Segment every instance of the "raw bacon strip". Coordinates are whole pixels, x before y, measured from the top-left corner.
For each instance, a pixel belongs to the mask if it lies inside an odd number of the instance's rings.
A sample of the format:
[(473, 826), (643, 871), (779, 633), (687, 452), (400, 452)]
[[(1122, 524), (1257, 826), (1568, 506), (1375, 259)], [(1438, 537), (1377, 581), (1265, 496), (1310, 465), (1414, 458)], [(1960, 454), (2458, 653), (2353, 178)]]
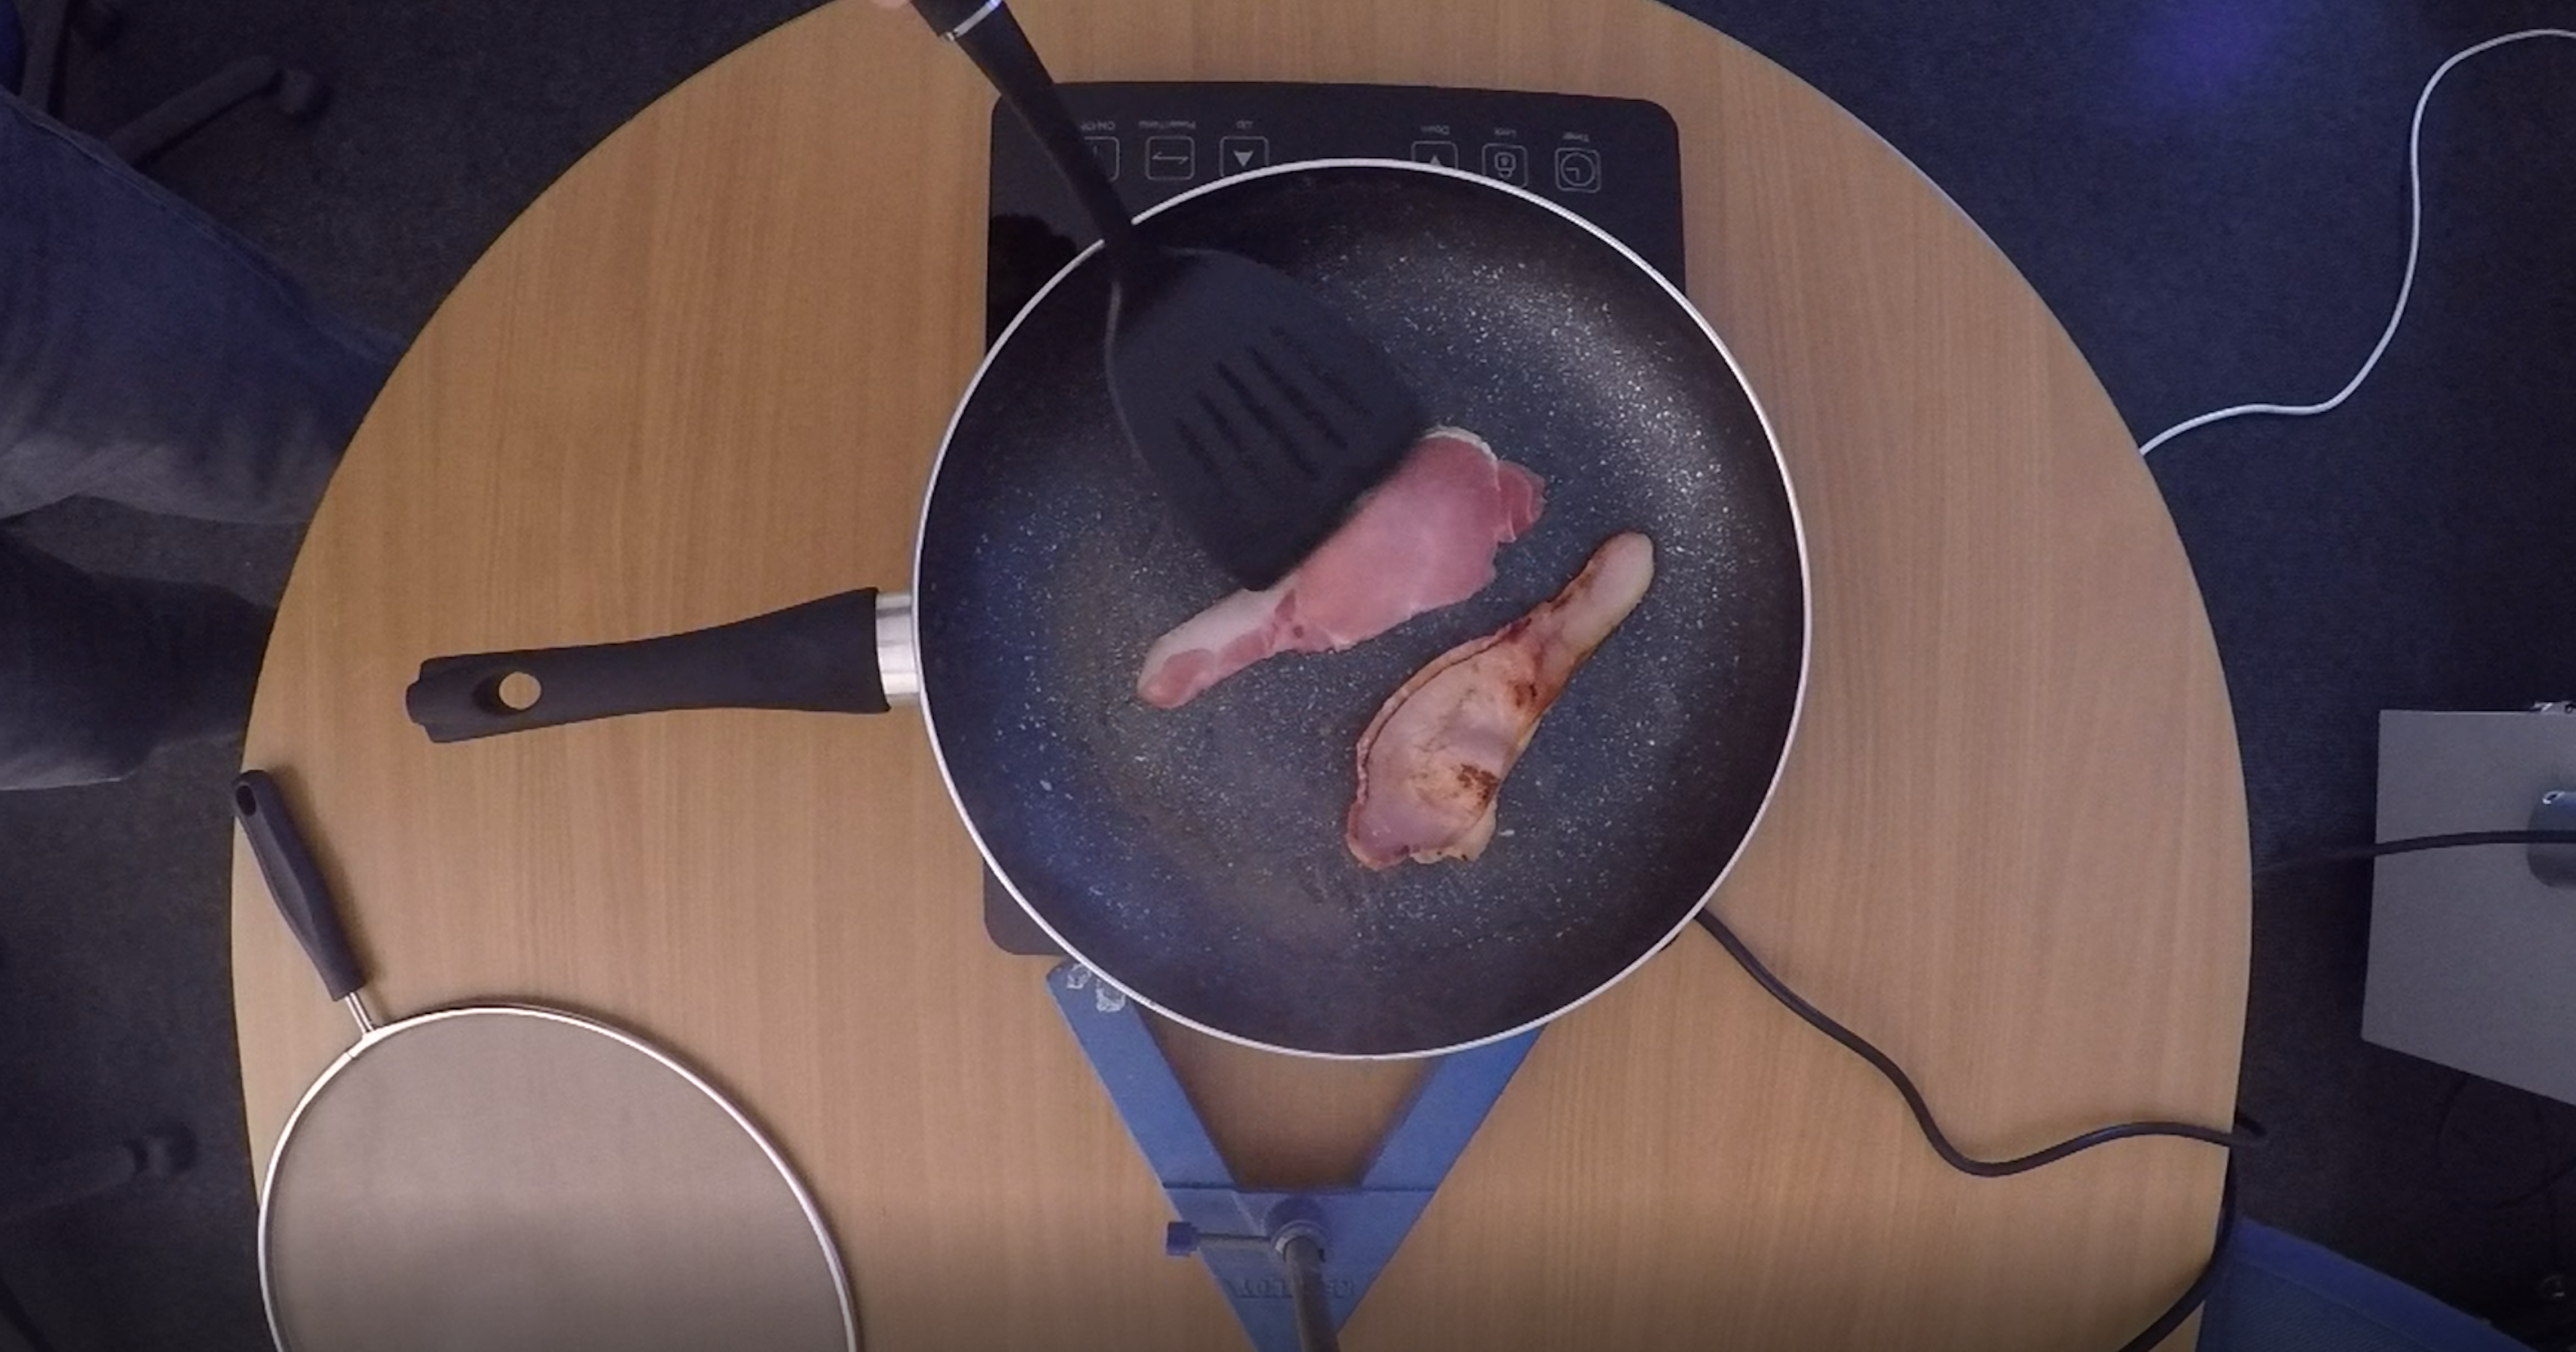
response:
[(1645, 535), (1624, 532), (1603, 544), (1563, 591), (1500, 631), (1453, 648), (1417, 673), (1384, 704), (1357, 745), (1358, 790), (1346, 821), (1346, 845), (1355, 859), (1373, 870), (1409, 859), (1477, 858), (1493, 836), (1498, 787), (1528, 744), (1541, 717), (1576, 670), (1636, 606), (1654, 577), (1653, 545)]
[(1464, 601), (1492, 581), (1495, 549), (1528, 530), (1543, 512), (1542, 480), (1523, 467), (1498, 460), (1484, 440), (1457, 428), (1439, 428), (1427, 433), (1392, 477), (1361, 504), (1349, 521), (1291, 574), (1264, 592), (1236, 592), (1159, 638), (1147, 652), (1137, 687), (1139, 698), (1159, 708), (1176, 708), (1231, 674), (1279, 652), (1338, 652), (1422, 613)]

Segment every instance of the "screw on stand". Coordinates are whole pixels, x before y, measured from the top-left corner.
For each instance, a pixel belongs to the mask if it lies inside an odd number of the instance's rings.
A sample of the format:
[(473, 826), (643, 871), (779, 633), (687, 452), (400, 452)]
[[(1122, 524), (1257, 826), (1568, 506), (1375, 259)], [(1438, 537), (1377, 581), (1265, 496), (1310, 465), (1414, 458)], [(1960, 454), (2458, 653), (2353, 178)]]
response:
[(1244, 1235), (1204, 1234), (1188, 1221), (1167, 1223), (1164, 1246), (1167, 1257), (1191, 1257), (1208, 1250), (1247, 1252), (1258, 1250), (1277, 1257), (1285, 1270), (1285, 1286), (1292, 1303), (1299, 1352), (1338, 1352), (1338, 1336), (1325, 1273), (1325, 1235), (1318, 1208), (1306, 1198), (1290, 1197), (1272, 1208), (1268, 1239)]

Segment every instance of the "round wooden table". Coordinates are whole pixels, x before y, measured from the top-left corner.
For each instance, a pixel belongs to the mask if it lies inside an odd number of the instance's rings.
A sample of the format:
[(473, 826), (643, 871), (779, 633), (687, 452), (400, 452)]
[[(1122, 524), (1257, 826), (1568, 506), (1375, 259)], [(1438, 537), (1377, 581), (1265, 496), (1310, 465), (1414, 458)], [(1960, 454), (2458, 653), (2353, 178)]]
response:
[[(927, 463), (979, 350), (987, 89), (914, 19), (845, 2), (788, 24), (692, 79), (592, 152), (511, 226), (446, 303), (393, 376), (324, 502), (283, 604), (247, 747), (292, 788), (395, 1013), (488, 995), (572, 1005), (643, 1031), (710, 1073), (769, 1127), (816, 1193), (845, 1254), (871, 1348), (1232, 1348), (1242, 1337), (1206, 1273), (1159, 1250), (1166, 1205), (1041, 985), (1045, 962), (997, 952), (980, 925), (977, 864), (914, 718), (699, 712), (435, 748), (404, 718), (401, 691), (426, 655), (632, 636), (724, 620), (857, 585), (902, 586)], [(1021, 17), (1063, 78), (1332, 80), (1565, 90), (1655, 99), (1681, 127), (1693, 296), (1735, 351), (1778, 428), (1811, 536), (1816, 637), (1809, 701), (1777, 805), (1715, 903), (1794, 986), (1908, 1066), (1964, 1148), (1999, 1157), (2117, 1118), (2229, 1119), (2243, 1013), (2249, 900), (2242, 795), (2222, 675), (2184, 555), (2128, 433), (2075, 349), (2004, 257), (1896, 153), (1820, 95), (1735, 43), (1646, 0), (1030, 1)], [(1344, 1336), (1350, 1348), (2115, 1348), (2181, 1292), (2209, 1255), (2223, 1159), (2201, 1144), (2131, 1141), (2007, 1182), (1947, 1171), (1875, 1074), (1767, 1000), (1706, 937), (1688, 932), (1623, 985), (1550, 1028)], [(1420, 1068), (1277, 1058), (1166, 1028), (1168, 1049), (1241, 1177), (1287, 1187), (1347, 1179)], [(250, 1143), (263, 1166), (296, 1094), (350, 1038), (243, 861), (236, 866), (235, 985)]]

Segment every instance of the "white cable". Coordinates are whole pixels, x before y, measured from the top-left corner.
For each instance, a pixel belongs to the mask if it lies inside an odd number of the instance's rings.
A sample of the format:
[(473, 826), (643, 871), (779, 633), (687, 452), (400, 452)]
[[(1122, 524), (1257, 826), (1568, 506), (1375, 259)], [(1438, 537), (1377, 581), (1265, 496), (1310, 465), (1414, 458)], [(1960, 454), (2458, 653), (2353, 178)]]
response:
[(2392, 314), (2373, 349), (2349, 382), (2327, 400), (2309, 405), (2249, 404), (2215, 410), (2192, 417), (2152, 437), (2138, 448), (2143, 457), (2174, 437), (2219, 421), (2250, 415), (2309, 416), (2329, 412), (2344, 403), (2365, 381), (2393, 340), (2406, 309), (2417, 268), (2422, 212), (2420, 144), (2424, 114), (2434, 89), (2453, 68), (2470, 57), (2507, 44), (2543, 37), (2576, 40), (2576, 31), (2540, 27), (2491, 38), (2457, 52), (2441, 64), (2426, 83), (2415, 104), (2408, 142), (2409, 226), (2404, 271)]

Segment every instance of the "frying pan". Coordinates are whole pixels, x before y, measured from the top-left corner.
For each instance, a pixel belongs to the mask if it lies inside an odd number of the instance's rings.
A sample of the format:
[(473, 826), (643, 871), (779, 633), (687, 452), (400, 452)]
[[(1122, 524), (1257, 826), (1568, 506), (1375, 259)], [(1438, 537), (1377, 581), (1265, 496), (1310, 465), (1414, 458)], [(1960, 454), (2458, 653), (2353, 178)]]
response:
[[(852, 592), (714, 630), (629, 643), (431, 659), (408, 695), (410, 714), (440, 741), (642, 711), (727, 705), (873, 712), (916, 694), (954, 801), (993, 871), (1059, 945), (1146, 1006), (1207, 1032), (1279, 1051), (1365, 1058), (1437, 1054), (1513, 1034), (1571, 1008), (1635, 968), (1686, 924), (1729, 868), (1775, 786), (1804, 690), (1808, 620), (1802, 532), (1772, 435), (1730, 354), (1678, 291), (1612, 237), (1535, 194), (1437, 166), (1346, 159), (1283, 166), (1224, 179), (1149, 211), (1140, 225), (1168, 245), (1235, 250), (1310, 284), (1403, 368), (1438, 421), (1470, 429), (1547, 480), (1546, 516), (1501, 554), (1487, 590), (1341, 654), (1272, 658), (1171, 712), (1145, 707), (1132, 691), (1148, 643), (1230, 589), (1158, 502), (1152, 480), (1121, 439), (1101, 366), (1108, 279), (1095, 247), (1070, 263), (1025, 307), (987, 357), (953, 419), (926, 492), (910, 595)], [(1496, 840), (1478, 861), (1365, 871), (1342, 846), (1356, 740), (1382, 701), (1434, 655), (1509, 621), (1562, 586), (1600, 542), (1625, 529), (1653, 537), (1659, 575), (1644, 601), (1572, 681), (1501, 791)], [(504, 688), (512, 676), (535, 678), (534, 701)]]
[(512, 1004), (444, 1009), (378, 1025), (364, 1000), (365, 977), (275, 781), (255, 769), (235, 782), (235, 811), (279, 907), (334, 995), (348, 1005), (362, 1034), (312, 1085), (291, 1115), (271, 1158), (261, 1200), (258, 1243), (269, 1328), (280, 1352), (586, 1352), (703, 1352), (856, 1352), (857, 1332), (844, 1271), (812, 1200), (751, 1121), (681, 1063), (621, 1029), (561, 1011)]

